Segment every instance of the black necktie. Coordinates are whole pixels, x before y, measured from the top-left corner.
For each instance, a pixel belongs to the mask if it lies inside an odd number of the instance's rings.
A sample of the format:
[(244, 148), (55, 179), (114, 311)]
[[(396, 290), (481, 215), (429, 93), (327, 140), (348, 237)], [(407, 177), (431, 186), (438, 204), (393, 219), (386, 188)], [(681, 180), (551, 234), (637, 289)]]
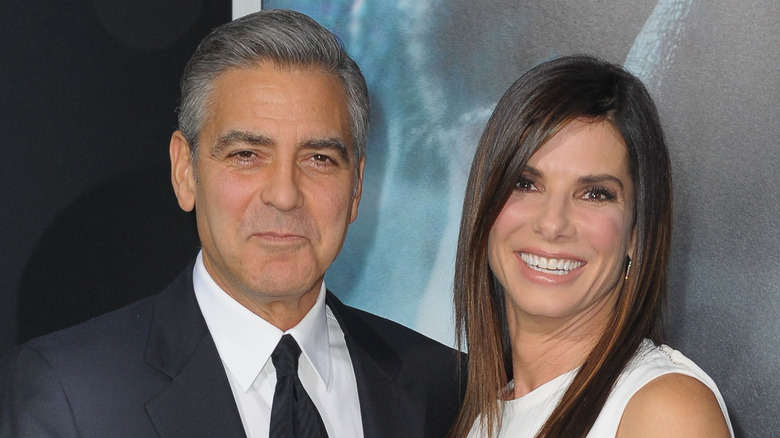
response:
[(277, 381), (272, 406), (270, 425), (270, 438), (327, 438), (327, 433), (321, 417), (315, 405), (303, 387), (297, 373), (299, 357), (301, 353), (299, 346), (291, 335), (285, 333), (271, 356), (276, 370)]

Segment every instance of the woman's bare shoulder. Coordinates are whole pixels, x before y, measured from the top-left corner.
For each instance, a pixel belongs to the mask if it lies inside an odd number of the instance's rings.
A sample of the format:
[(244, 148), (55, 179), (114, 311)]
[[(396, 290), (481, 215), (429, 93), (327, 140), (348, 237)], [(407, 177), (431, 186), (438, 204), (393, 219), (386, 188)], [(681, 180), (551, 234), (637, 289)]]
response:
[(630, 437), (634, 438), (663, 436), (664, 438), (687, 437), (727, 438), (731, 436), (724, 416), (716, 397), (707, 385), (693, 377), (677, 373), (671, 373), (656, 378), (643, 387), (631, 398), (624, 411), (618, 430), (616, 438)]

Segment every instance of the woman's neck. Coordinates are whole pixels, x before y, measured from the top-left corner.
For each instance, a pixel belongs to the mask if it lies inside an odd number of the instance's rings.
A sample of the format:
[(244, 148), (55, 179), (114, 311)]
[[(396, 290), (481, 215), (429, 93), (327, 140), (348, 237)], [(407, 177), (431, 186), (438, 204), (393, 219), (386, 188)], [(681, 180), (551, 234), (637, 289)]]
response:
[(518, 398), (532, 391), (547, 382), (580, 366), (595, 345), (595, 340), (536, 336), (530, 335), (515, 337), (512, 342), (514, 392), (511, 398)]
[(508, 319), (512, 349), (514, 390), (510, 398), (518, 398), (561, 375), (577, 368), (582, 365), (599, 340), (605, 329), (613, 304), (609, 300), (591, 312), (568, 319), (562, 319), (531, 317), (508, 310)]

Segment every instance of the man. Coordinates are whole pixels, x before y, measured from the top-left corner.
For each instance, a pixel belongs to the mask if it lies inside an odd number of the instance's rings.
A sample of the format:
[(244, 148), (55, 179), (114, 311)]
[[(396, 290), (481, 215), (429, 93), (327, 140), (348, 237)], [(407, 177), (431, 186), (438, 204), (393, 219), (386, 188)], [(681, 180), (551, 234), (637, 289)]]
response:
[(263, 11), (219, 27), (201, 43), (184, 71), (178, 131), (171, 136), (170, 151), (173, 187), (182, 209), (195, 212), (202, 249), (194, 263), (161, 293), (75, 327), (26, 343), (5, 357), (0, 383), (0, 436), (185, 437), (276, 436), (300, 425), (297, 417), (288, 428), (278, 415), (277, 391), (289, 379), (278, 372), (277, 351), (292, 338), (296, 356), (298, 401), (309, 398), (316, 409), (315, 420), (332, 437), (444, 437), (460, 405), (461, 385), (456, 352), (399, 325), (344, 305), (325, 288), (322, 277), (342, 246), (349, 224), (356, 219), (362, 186), (365, 142), (369, 118), (368, 94), (363, 76), (333, 35), (305, 15), (289, 11)]

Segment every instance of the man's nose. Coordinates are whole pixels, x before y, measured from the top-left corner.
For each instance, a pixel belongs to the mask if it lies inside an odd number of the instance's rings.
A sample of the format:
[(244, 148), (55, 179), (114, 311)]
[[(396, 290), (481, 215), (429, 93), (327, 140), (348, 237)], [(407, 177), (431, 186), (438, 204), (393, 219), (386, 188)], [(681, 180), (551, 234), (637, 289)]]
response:
[(262, 202), (281, 211), (289, 211), (302, 206), (303, 198), (300, 185), (300, 171), (294, 163), (275, 162), (268, 166), (264, 171), (264, 180), (260, 195)]

